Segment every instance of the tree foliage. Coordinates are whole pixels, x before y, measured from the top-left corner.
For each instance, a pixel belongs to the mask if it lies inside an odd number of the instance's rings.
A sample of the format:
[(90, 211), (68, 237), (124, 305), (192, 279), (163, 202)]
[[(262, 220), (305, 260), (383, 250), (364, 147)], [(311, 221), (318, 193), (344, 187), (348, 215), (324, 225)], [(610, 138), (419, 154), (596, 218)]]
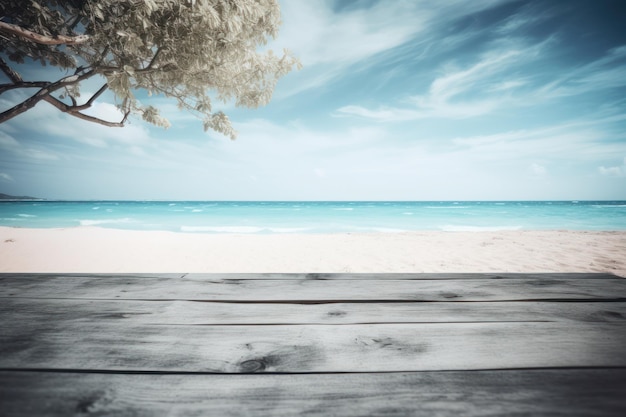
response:
[[(159, 115), (158, 109), (140, 103), (135, 94), (137, 90), (145, 90), (150, 94), (162, 94), (175, 100), (179, 108), (193, 113), (203, 120), (204, 130), (213, 129), (233, 138), (235, 133), (226, 114), (213, 110), (212, 96), (221, 101), (233, 100), (237, 106), (255, 107), (269, 103), (277, 80), (300, 63), (286, 51), (281, 57), (269, 52), (259, 53), (256, 49), (275, 36), (281, 19), (277, 0), (3, 0), (0, 4), (0, 69), (10, 82), (0, 85), (0, 94), (16, 89), (27, 89), (36, 93), (0, 114), (0, 123), (28, 110), (42, 100), (73, 116), (111, 126), (123, 126), (130, 114), (138, 114), (146, 121), (166, 128), (170, 123)], [(122, 121), (105, 121), (83, 113), (108, 88), (114, 93), (117, 106), (124, 115)], [(20, 73), (13, 68), (32, 61), (65, 69), (68, 75), (55, 81), (23, 79)], [(80, 83), (94, 77), (102, 80), (102, 87), (79, 105)]]

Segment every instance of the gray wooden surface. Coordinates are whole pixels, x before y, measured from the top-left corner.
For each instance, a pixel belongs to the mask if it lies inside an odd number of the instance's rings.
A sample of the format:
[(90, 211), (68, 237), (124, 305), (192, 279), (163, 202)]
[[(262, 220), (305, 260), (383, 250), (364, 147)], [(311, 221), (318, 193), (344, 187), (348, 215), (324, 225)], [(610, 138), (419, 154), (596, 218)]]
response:
[(604, 274), (149, 274), (107, 275), (55, 274), (0, 274), (0, 416), (48, 415), (53, 416), (82, 415), (260, 415), (264, 416), (315, 415), (620, 415), (626, 415), (626, 279)]

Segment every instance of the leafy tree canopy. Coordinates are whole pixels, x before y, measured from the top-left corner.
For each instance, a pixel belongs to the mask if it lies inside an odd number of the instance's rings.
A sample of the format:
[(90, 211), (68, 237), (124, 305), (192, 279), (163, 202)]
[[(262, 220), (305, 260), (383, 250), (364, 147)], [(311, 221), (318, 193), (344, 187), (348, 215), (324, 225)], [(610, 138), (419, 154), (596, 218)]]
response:
[[(151, 94), (162, 94), (176, 100), (180, 109), (189, 111), (201, 118), (205, 129), (213, 129), (233, 138), (236, 134), (224, 112), (213, 111), (210, 94), (223, 101), (234, 100), (237, 106), (256, 107), (269, 102), (277, 80), (300, 63), (286, 51), (281, 57), (269, 52), (257, 53), (257, 48), (276, 35), (280, 20), (280, 11), (277, 0), (3, 0), (0, 4), (0, 69), (10, 82), (0, 85), (0, 94), (16, 89), (35, 91), (29, 98), (0, 114), (0, 123), (26, 111), (44, 100), (70, 115), (109, 126), (123, 126), (130, 114), (139, 114), (145, 121), (164, 127), (170, 126), (156, 108), (139, 102), (134, 93), (141, 88)], [(117, 106), (124, 115), (122, 121), (107, 121), (82, 113), (108, 88), (114, 93)], [(30, 60), (65, 69), (68, 75), (54, 81), (25, 80), (16, 69)], [(81, 82), (93, 77), (102, 79), (103, 86), (83, 102), (79, 102)]]

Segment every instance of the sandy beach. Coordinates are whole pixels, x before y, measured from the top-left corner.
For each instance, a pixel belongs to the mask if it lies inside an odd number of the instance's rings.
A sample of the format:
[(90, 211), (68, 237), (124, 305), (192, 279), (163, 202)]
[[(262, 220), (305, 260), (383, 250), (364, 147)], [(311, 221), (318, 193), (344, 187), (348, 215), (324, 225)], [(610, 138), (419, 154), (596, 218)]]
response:
[(609, 272), (626, 278), (626, 232), (555, 231), (439, 232), (431, 232), (309, 235), (283, 234), (262, 235), (200, 234), (119, 230), (91, 227), (59, 229), (35, 229), (0, 227), (0, 272), (81, 272), (88, 273), (144, 272), (427, 272)]

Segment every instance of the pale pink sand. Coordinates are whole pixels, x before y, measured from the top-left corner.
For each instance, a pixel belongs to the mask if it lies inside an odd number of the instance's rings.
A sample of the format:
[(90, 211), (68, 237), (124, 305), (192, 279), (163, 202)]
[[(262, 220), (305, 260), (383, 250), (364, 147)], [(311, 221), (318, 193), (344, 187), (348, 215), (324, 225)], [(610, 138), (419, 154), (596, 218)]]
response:
[(626, 232), (548, 231), (449, 232), (427, 232), (317, 235), (239, 235), (128, 231), (88, 227), (61, 229), (25, 229), (0, 227), (0, 272), (7, 272), (288, 272), (607, 272), (626, 277)]

